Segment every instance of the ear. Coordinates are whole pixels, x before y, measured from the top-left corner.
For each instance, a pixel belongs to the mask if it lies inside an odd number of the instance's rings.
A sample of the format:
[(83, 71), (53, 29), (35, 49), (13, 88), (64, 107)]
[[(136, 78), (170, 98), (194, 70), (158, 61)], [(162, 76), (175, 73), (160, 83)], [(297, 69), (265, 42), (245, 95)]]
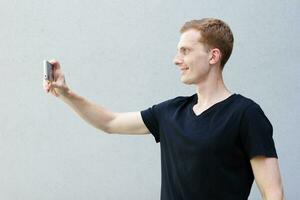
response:
[(209, 64), (213, 65), (219, 62), (220, 64), (221, 60), (221, 51), (217, 48), (212, 49), (210, 51), (210, 55)]

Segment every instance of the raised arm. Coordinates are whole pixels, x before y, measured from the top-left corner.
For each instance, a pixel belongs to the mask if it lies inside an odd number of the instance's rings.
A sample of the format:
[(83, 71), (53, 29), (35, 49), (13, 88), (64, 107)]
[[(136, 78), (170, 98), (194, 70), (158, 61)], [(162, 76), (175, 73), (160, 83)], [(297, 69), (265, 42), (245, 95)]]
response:
[(55, 96), (61, 99), (75, 111), (80, 117), (93, 126), (98, 129), (100, 129), (107, 133), (130, 134), (146, 134), (150, 132), (145, 125), (142, 119), (140, 112), (135, 112), (119, 113), (113, 112), (101, 106), (97, 105), (78, 95), (74, 92), (69, 89), (66, 83), (65, 78), (62, 72), (59, 62), (55, 60), (49, 61), (54, 67), (54, 82), (51, 83), (46, 81), (43, 82), (44, 88), (47, 92), (51, 92)]
[(145, 125), (142, 119), (141, 114), (140, 112), (127, 112), (125, 113), (114, 113), (114, 117), (113, 118), (107, 125), (107, 132), (110, 133), (129, 134), (148, 134), (150, 133), (148, 129)]

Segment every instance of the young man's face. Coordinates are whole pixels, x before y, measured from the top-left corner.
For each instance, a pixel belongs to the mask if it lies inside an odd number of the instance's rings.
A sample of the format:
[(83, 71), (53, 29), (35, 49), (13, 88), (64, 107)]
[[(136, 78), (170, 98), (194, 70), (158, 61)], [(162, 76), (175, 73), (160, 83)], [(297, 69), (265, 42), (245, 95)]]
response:
[(199, 42), (199, 38), (201, 35), (199, 31), (191, 29), (183, 33), (180, 38), (177, 48), (178, 51), (174, 59), (174, 64), (178, 66), (181, 72), (181, 82), (188, 84), (196, 84), (205, 81), (206, 77), (210, 70), (209, 60), (210, 58), (210, 53), (206, 51), (204, 45)]

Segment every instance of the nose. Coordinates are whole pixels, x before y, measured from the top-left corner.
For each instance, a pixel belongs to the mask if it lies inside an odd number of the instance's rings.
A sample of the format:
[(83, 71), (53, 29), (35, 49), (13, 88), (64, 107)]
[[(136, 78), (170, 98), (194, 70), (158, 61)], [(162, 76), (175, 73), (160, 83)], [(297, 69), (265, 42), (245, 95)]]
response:
[(177, 53), (174, 58), (173, 61), (174, 64), (177, 65), (182, 64), (183, 60), (181, 56)]

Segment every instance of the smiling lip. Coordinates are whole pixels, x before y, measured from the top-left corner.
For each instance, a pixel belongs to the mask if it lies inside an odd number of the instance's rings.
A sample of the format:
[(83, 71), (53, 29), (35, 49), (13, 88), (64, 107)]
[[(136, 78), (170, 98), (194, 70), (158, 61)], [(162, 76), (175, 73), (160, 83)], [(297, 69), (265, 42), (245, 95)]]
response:
[(189, 69), (187, 68), (181, 68), (179, 69), (183, 71)]
[(185, 74), (186, 71), (188, 71), (188, 68), (180, 68), (181, 72), (181, 74)]

